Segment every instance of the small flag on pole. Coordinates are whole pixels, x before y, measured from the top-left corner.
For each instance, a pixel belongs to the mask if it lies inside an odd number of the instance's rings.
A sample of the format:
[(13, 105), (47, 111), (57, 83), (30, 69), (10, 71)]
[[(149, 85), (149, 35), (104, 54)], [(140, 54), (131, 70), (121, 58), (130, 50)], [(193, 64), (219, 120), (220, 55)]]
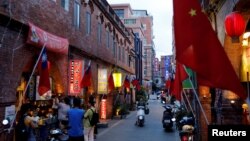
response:
[(127, 75), (126, 75), (123, 85), (125, 88), (130, 88), (130, 82)]
[(187, 74), (185, 69), (183, 65), (177, 62), (176, 63), (176, 71), (174, 80), (173, 84), (173, 88), (170, 90), (172, 90), (171, 92), (175, 97), (177, 100), (181, 101), (181, 97), (182, 89), (183, 88), (182, 85), (182, 81), (183, 81), (188, 78), (188, 74)]
[(90, 61), (87, 68), (84, 73), (84, 75), (81, 82), (81, 88), (87, 87), (91, 86), (92, 73), (91, 72), (91, 61)]
[(115, 86), (114, 86), (113, 73), (111, 72), (108, 79), (108, 88), (110, 91), (114, 90)]

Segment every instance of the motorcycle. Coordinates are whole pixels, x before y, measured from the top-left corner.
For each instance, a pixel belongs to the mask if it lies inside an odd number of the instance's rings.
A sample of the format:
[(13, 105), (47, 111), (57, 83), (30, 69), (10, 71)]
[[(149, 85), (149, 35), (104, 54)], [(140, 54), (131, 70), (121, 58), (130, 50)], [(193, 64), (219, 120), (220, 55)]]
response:
[(179, 131), (179, 135), (181, 139), (181, 141), (193, 141), (193, 137), (195, 132), (194, 124), (195, 125), (193, 117), (189, 117), (185, 116), (179, 121), (178, 126), (178, 128), (180, 132)]
[(144, 126), (145, 120), (145, 106), (138, 106), (137, 109), (137, 120), (135, 125), (140, 126), (140, 127)]
[(49, 141), (68, 141), (69, 140), (69, 136), (60, 129), (56, 128), (57, 129), (52, 129), (50, 130), (50, 134)]
[(173, 126), (174, 121), (175, 123), (175, 119), (174, 116), (173, 118), (172, 107), (168, 105), (164, 105), (166, 106), (162, 106), (165, 108), (165, 112), (164, 110), (162, 120), (163, 128), (166, 130), (171, 130)]

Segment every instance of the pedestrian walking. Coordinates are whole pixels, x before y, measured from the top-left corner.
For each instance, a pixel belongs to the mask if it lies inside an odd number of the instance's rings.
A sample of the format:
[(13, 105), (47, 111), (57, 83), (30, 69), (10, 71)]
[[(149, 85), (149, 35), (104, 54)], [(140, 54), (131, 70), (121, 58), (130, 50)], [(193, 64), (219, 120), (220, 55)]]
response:
[(92, 125), (90, 124), (90, 120), (93, 116), (93, 115), (96, 110), (95, 106), (95, 102), (93, 98), (90, 98), (88, 102), (88, 109), (85, 114), (84, 117), (84, 140), (87, 141), (94, 141), (94, 134), (95, 126), (97, 125)]
[(73, 106), (68, 112), (69, 127), (68, 132), (69, 137), (69, 141), (83, 141), (84, 139), (83, 131), (84, 131), (83, 125), (82, 123), (85, 111), (82, 109), (80, 109), (81, 101), (79, 98), (74, 98), (73, 101)]

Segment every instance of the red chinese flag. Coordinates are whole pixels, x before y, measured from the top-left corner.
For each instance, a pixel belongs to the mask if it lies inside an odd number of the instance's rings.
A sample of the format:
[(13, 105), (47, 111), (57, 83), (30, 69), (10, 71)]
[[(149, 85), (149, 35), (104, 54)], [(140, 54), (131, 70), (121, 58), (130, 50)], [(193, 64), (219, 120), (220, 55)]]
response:
[(39, 73), (40, 77), (39, 79), (38, 92), (40, 96), (44, 95), (46, 93), (50, 90), (50, 83), (49, 76), (48, 63), (46, 51), (46, 48), (43, 49), (45, 50), (43, 50), (39, 64), (40, 65), (39, 70), (40, 68)]
[(126, 76), (124, 81), (123, 86), (126, 88), (130, 88), (130, 83), (128, 77), (129, 76)]
[(175, 96), (177, 100), (181, 101), (182, 84), (182, 80), (183, 81), (188, 78), (188, 74), (186, 72), (182, 64), (181, 64), (177, 62), (176, 63), (176, 70), (175, 77), (173, 83), (173, 88), (170, 90), (172, 90), (171, 93)]
[(114, 82), (112, 72), (111, 72), (108, 79), (108, 89), (112, 91), (115, 87), (114, 84)]
[(174, 29), (176, 52), (176, 60), (195, 71), (197, 75), (199, 85), (203, 85), (211, 87), (224, 89), (226, 90), (230, 90), (238, 95), (241, 99), (246, 99), (246, 93), (243, 87), (240, 82), (238, 77), (235, 72), (230, 61), (216, 35), (207, 17), (201, 9), (201, 7), (197, 0), (173, 0), (174, 12)]
[(91, 86), (91, 80), (92, 76), (91, 69), (91, 63), (89, 63), (87, 69), (86, 69), (83, 77), (81, 83), (81, 88), (87, 87)]
[(169, 89), (170, 89), (171, 84), (171, 80), (169, 78), (165, 83), (166, 88)]

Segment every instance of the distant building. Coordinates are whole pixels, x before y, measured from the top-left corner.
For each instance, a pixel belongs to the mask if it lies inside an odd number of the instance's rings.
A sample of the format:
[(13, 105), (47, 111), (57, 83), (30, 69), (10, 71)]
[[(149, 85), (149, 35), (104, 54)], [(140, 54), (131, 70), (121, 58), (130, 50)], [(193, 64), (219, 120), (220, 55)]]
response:
[(166, 86), (165, 85), (164, 81), (165, 82), (170, 76), (171, 78), (174, 70), (173, 69), (172, 63), (174, 59), (173, 60), (173, 55), (168, 55), (166, 56), (161, 56), (160, 66), (160, 70), (161, 74), (160, 73), (161, 80), (163, 83), (162, 82), (162, 87)]
[(141, 82), (144, 87), (147, 88), (148, 92), (150, 93), (152, 92), (153, 72), (153, 64), (155, 56), (155, 52), (153, 38), (154, 38), (153, 33), (153, 17), (148, 14), (146, 10), (135, 10), (131, 9), (130, 4), (111, 4), (111, 6), (114, 10), (117, 15), (121, 18), (126, 27), (132, 29), (135, 35), (141, 40), (142, 44), (142, 71)]

